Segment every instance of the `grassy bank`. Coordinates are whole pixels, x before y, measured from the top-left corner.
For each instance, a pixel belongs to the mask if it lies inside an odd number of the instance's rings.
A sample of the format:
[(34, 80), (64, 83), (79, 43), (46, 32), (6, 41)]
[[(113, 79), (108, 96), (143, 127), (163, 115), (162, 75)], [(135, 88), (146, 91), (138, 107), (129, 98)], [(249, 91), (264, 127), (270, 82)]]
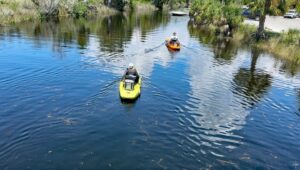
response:
[(216, 29), (216, 27), (211, 25), (200, 25), (196, 24), (191, 20), (188, 27), (191, 35), (199, 39), (201, 43), (212, 45), (213, 49), (217, 54), (215, 55), (221, 55), (223, 59), (231, 58), (235, 55), (238, 48), (251, 48), (256, 49), (262, 52), (266, 52), (272, 54), (276, 57), (290, 61), (296, 64), (300, 64), (300, 30), (291, 30), (287, 32), (277, 33), (271, 32), (267, 32), (268, 38), (264, 40), (256, 41), (255, 34), (257, 29), (256, 26), (250, 25), (241, 25), (232, 31), (232, 36), (227, 36), (223, 34), (220, 34), (219, 29)]
[(298, 64), (300, 64), (300, 31), (291, 30), (289, 31), (281, 34), (277, 36), (273, 37), (266, 41), (258, 42), (257, 47), (264, 50), (269, 52), (279, 57), (293, 61), (297, 63)]
[[(43, 18), (50, 17), (48, 18), (54, 17), (69, 16), (78, 17), (82, 17), (94, 15), (108, 16), (121, 12), (113, 7), (114, 0), (112, 0), (112, 7), (109, 7), (106, 5), (104, 0), (88, 0), (85, 2), (77, 0), (41, 0), (43, 1), (35, 0), (0, 0), (0, 26), (25, 21)], [(135, 0), (129, 2), (134, 2), (125, 5), (124, 10), (127, 11), (134, 10), (138, 12), (144, 12), (153, 11), (157, 9), (151, 4), (151, 1)]]
[[(222, 2), (217, 0), (196, 0), (192, 2), (190, 13), (191, 19), (193, 23), (199, 27), (205, 27), (213, 32), (212, 36), (216, 36), (220, 37), (220, 35), (230, 39), (230, 41), (234, 42), (238, 42), (237, 44), (243, 45), (244, 44), (262, 50), (266, 51), (275, 55), (276, 56), (300, 63), (300, 31), (295, 30), (291, 30), (287, 32), (277, 33), (269, 32), (263, 30), (263, 24), (260, 24), (259, 30), (255, 27), (247, 25), (243, 25), (243, 20), (241, 4), (239, 1), (226, 1)], [(254, 2), (251, 4), (261, 10), (264, 10), (264, 3)], [(265, 17), (264, 19), (265, 12), (260, 14), (261, 23), (265, 23)], [(275, 6), (277, 9), (276, 3), (272, 3), (272, 10)], [(287, 4), (286, 7), (290, 7)]]
[(150, 3), (152, 2), (144, 1), (139, 1), (135, 0), (130, 2), (132, 3), (126, 7), (128, 8), (124, 9), (127, 11), (133, 10), (137, 13), (147, 13), (152, 12), (156, 10), (156, 7), (155, 6)]
[(256, 27), (248, 25), (242, 25), (236, 32), (233, 37), (233, 39), (238, 40), (236, 41), (245, 42), (243, 44), (251, 42), (252, 43), (250, 43), (252, 47), (257, 48), (270, 53), (278, 57), (292, 61), (297, 63), (300, 64), (300, 31), (298, 30), (290, 30), (286, 32), (278, 33), (271, 32), (267, 32), (268, 38), (264, 40), (261, 40), (257, 42), (254, 37), (254, 34), (256, 30)]
[(35, 5), (33, 4), (31, 0), (0, 0), (0, 25), (4, 25), (6, 24), (19, 22), (28, 20), (35, 19), (39, 18), (39, 13), (36, 9)]

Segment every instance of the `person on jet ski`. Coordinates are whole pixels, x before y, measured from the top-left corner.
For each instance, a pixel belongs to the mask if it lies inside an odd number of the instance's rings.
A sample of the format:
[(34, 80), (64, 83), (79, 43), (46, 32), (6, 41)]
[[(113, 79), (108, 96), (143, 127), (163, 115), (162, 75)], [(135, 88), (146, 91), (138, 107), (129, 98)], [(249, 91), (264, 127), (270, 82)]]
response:
[(128, 67), (125, 72), (125, 74), (124, 74), (126, 79), (131, 79), (135, 81), (135, 83), (137, 83), (139, 79), (139, 76), (137, 71), (134, 67), (133, 63), (130, 63)]
[(178, 36), (177, 38), (176, 32), (174, 32), (170, 39), (171, 41), (171, 43), (176, 44), (174, 43), (179, 43), (178, 40)]

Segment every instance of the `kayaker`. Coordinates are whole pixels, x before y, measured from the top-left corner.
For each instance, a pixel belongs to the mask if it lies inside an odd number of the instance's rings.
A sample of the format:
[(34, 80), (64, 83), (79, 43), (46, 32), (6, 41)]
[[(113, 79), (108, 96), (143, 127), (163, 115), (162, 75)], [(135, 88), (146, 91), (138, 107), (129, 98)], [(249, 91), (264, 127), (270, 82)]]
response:
[(176, 32), (174, 32), (170, 39), (171, 41), (171, 43), (177, 43), (178, 42), (178, 38), (176, 34)]
[(134, 83), (137, 83), (139, 79), (139, 76), (137, 71), (134, 67), (134, 64), (133, 63), (129, 63), (128, 68), (126, 70), (124, 76), (125, 74), (125, 78), (131, 79), (133, 75), (135, 77), (134, 81), (136, 82)]

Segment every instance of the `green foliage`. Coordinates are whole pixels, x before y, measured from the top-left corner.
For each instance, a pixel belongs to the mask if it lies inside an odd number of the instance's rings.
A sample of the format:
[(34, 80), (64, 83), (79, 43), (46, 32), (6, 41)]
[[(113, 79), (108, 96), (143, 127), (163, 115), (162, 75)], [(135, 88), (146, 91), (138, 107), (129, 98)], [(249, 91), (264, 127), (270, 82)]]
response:
[(247, 0), (249, 1), (245, 1), (244, 4), (248, 5), (251, 10), (253, 13), (254, 14), (258, 13), (261, 14), (262, 14), (264, 7), (263, 9), (264, 5), (264, 2), (265, 4), (264, 0)]
[(296, 9), (299, 14), (300, 12), (300, 2), (298, 5), (297, 3)]
[(130, 4), (131, 3), (134, 5), (140, 3), (150, 3), (153, 1), (151, 0), (130, 0)]
[(280, 41), (283, 43), (294, 45), (300, 45), (299, 42), (300, 44), (300, 31), (295, 29), (292, 29), (287, 32), (285, 33), (282, 33), (280, 37)]
[(224, 6), (222, 11), (225, 18), (226, 18), (227, 22), (230, 27), (236, 27), (241, 23), (243, 22), (243, 17), (241, 15), (241, 10), (240, 6), (234, 3), (230, 3), (230, 4)]
[(194, 15), (196, 22), (200, 24), (210, 24), (220, 20), (222, 18), (222, 14), (221, 9), (222, 5), (219, 1), (213, 0), (212, 1), (208, 0), (195, 0), (192, 4), (190, 9), (190, 13), (193, 15)]
[(96, 5), (103, 4), (103, 0), (88, 0), (88, 4), (92, 5)]
[(15, 11), (17, 10), (18, 6), (19, 6), (17, 2), (12, 1), (9, 5), (10, 9), (11, 9)]
[(82, 2), (78, 2), (77, 5), (76, 3), (73, 9), (73, 14), (77, 17), (79, 17), (86, 16), (88, 11), (87, 5), (86, 3), (81, 1)]
[(257, 13), (263, 14), (264, 12), (267, 14), (274, 15), (282, 15), (286, 12), (287, 12), (290, 7), (294, 6), (299, 3), (295, 2), (300, 0), (271, 0), (271, 5), (269, 9), (265, 12), (264, 10), (265, 2), (267, 1), (263, 0), (245, 0), (242, 2), (246, 5), (248, 5), (253, 12), (255, 13), (259, 12)]
[(239, 5), (233, 2), (229, 1), (224, 4), (218, 0), (194, 0), (192, 4), (190, 9), (190, 13), (194, 16), (195, 22), (199, 24), (204, 24), (211, 25), (220, 26), (228, 24), (230, 28), (232, 28), (236, 27), (243, 21), (243, 17), (241, 15), (241, 9)]

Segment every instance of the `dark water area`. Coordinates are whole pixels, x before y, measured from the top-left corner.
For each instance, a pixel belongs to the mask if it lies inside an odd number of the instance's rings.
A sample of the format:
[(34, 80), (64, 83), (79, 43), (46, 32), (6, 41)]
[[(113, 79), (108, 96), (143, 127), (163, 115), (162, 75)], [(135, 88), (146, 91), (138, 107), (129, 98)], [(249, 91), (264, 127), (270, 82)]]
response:
[[(0, 28), (0, 169), (9, 170), (34, 169), (227, 169), (300, 169), (300, 81), (299, 66), (229, 40), (220, 40), (208, 33), (202, 32), (188, 25), (189, 17), (171, 17), (166, 13), (118, 15), (102, 18), (76, 19), (62, 19), (54, 21), (31, 22)], [(120, 101), (118, 89), (119, 80), (129, 62), (134, 63), (143, 78), (141, 97), (134, 103), (124, 103)], [(183, 47), (180, 52), (168, 51), (162, 42), (176, 30)]]

